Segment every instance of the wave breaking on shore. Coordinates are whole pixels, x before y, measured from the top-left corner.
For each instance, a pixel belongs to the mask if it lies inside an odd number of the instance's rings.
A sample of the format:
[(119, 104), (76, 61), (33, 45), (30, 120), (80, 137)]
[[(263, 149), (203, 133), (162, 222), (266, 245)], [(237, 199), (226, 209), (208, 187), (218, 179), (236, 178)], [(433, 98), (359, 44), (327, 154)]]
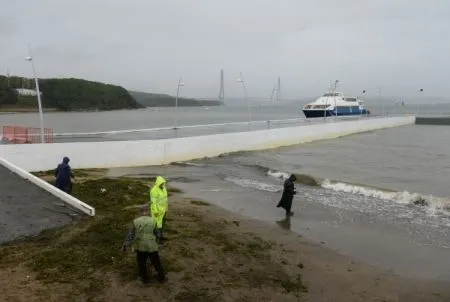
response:
[[(402, 191), (404, 192), (397, 191), (365, 185), (357, 184), (327, 179), (322, 179), (309, 175), (293, 173), (297, 176), (297, 182), (306, 185), (319, 186), (325, 189), (352, 194), (394, 202), (401, 204), (427, 207), (430, 212), (450, 212), (450, 198), (442, 197), (438, 197), (430, 195), (426, 195), (414, 192)], [(281, 171), (260, 166), (255, 167), (260, 171), (264, 170), (266, 175), (272, 177), (282, 180), (287, 179), (292, 173)]]

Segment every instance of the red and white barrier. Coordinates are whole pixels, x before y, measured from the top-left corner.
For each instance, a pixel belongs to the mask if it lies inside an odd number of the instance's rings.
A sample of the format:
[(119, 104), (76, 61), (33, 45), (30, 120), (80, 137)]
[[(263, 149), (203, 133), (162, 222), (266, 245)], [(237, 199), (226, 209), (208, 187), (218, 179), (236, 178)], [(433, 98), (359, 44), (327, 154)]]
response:
[[(7, 142), (16, 144), (31, 143), (41, 143), (40, 132), (40, 128), (27, 127), (17, 126), (12, 126), (8, 125), (6, 126), (2, 126), (2, 140)], [(44, 143), (53, 143), (53, 139), (54, 135), (53, 133), (53, 129), (45, 128), (44, 131)]]

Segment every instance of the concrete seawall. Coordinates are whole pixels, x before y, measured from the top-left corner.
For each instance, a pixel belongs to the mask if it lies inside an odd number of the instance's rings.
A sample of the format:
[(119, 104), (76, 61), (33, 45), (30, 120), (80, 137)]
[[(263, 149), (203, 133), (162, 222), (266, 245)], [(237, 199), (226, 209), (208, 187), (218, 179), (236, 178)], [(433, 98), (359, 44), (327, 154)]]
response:
[(450, 125), (450, 117), (417, 117), (415, 121), (415, 124), (422, 125)]
[(184, 161), (206, 157), (214, 157), (226, 153), (242, 151), (254, 151), (275, 148), (326, 139), (330, 139), (352, 134), (405, 125), (413, 124), (416, 119), (412, 116), (377, 118), (332, 122), (327, 123), (275, 129), (201, 136), (188, 137), (173, 139), (126, 141), (92, 142), (16, 145), (0, 145), (0, 156), (28, 171), (37, 171), (53, 169), (63, 156), (69, 156), (72, 168), (105, 168), (135, 166), (162, 165), (180, 161)]

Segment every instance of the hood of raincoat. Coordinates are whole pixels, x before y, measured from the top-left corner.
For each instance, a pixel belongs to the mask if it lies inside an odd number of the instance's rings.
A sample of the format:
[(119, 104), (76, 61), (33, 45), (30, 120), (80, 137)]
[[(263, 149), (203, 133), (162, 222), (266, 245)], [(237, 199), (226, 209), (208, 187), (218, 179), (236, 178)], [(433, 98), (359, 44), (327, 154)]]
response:
[(165, 184), (166, 182), (166, 180), (161, 176), (157, 176), (155, 183), (155, 187), (159, 187), (161, 184)]

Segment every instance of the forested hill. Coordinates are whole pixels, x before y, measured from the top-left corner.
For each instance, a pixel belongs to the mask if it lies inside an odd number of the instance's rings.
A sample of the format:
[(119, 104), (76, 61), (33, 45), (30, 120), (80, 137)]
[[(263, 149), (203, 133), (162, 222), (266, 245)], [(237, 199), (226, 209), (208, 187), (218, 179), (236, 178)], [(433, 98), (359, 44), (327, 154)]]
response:
[[(133, 91), (129, 91), (130, 93), (136, 101), (144, 106), (149, 107), (170, 107), (175, 106), (175, 97), (165, 94), (156, 94), (143, 92)], [(178, 106), (182, 107), (197, 106), (219, 106), (224, 104), (220, 101), (212, 100), (199, 100), (188, 98), (178, 98)]]
[[(80, 79), (71, 78), (55, 79), (39, 79), (39, 85), (42, 95), (42, 103), (44, 108), (52, 108), (63, 111), (81, 111), (129, 109), (140, 108), (144, 107), (133, 98), (127, 90), (120, 86), (112, 85)], [(18, 77), (8, 77), (0, 75), (0, 106), (23, 108), (30, 107), (36, 107), (36, 97), (19, 94), (15, 89), (35, 89), (34, 81), (33, 79)]]

